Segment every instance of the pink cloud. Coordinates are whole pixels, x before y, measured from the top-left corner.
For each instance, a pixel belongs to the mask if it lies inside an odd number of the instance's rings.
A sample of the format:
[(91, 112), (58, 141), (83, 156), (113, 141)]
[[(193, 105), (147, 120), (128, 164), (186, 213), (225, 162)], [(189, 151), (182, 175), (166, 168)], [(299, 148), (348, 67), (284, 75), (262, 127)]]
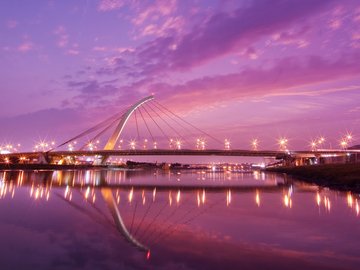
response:
[(57, 37), (58, 38), (57, 42), (57, 46), (60, 47), (66, 47), (68, 45), (69, 41), (69, 35), (68, 35), (66, 30), (64, 26), (59, 26), (55, 29), (54, 33)]
[(110, 11), (118, 9), (122, 7), (125, 3), (125, 1), (121, 0), (101, 0), (98, 6), (98, 10), (101, 11)]
[(303, 48), (308, 46), (309, 42), (306, 38), (306, 36), (310, 30), (310, 27), (305, 26), (307, 27), (302, 27), (301, 29), (297, 30), (292, 29), (287, 31), (283, 31), (272, 35), (272, 40), (276, 43), (274, 44), (285, 45), (295, 45), (299, 48)]
[[(290, 2), (282, 1), (271, 2), (264, 1), (254, 2), (252, 5), (240, 8), (230, 13), (216, 13), (207, 18), (201, 23), (192, 27), (190, 31), (185, 34), (174, 31), (176, 34), (172, 32), (165, 32), (173, 25), (182, 25), (178, 22), (169, 24), (167, 28), (156, 28), (156, 23), (145, 26), (143, 35), (156, 34), (160, 36), (138, 47), (132, 54), (132, 58), (136, 58), (136, 62), (144, 64), (135, 67), (139, 73), (150, 76), (167, 72), (186, 71), (218, 58), (234, 53), (245, 50), (260, 40), (273, 34), (280, 33), (279, 42), (292, 42), (299, 47), (307, 47), (308, 41), (302, 37), (304, 30), (292, 33), (286, 31), (293, 28), (299, 20), (304, 22), (328, 10), (331, 6), (332, 1), (310, 0), (299, 0)], [(120, 66), (108, 71), (112, 74), (117, 70), (122, 70)], [(255, 53), (248, 55), (253, 58), (259, 56)], [(135, 22), (142, 23), (142, 19)], [(142, 15), (147, 18), (149, 15)], [(125, 65), (122, 61), (120, 65)]]
[(135, 17), (131, 20), (135, 27), (134, 33), (135, 33), (134, 39), (138, 39), (140, 37), (153, 36), (157, 37), (162, 36), (181, 33), (185, 27), (185, 23), (184, 14), (180, 15), (177, 11), (178, 7), (178, 3), (177, 0), (173, 0), (167, 1), (158, 0), (148, 5), (141, 5), (133, 6), (132, 9), (136, 10)]
[(17, 27), (19, 23), (17, 22), (19, 21), (13, 20), (8, 20), (6, 23), (7, 28), (12, 29)]
[(185, 23), (184, 19), (180, 16), (175, 16), (177, 17), (171, 17), (167, 18), (164, 22), (160, 23), (160, 25), (156, 24), (150, 24), (145, 26), (141, 33), (141, 36), (147, 36), (151, 35), (158, 36), (164, 36), (174, 31), (180, 32), (183, 28), (185, 24)]
[[(221, 102), (225, 102), (237, 99), (239, 100), (251, 98), (278, 95), (289, 95), (293, 94), (304, 95), (315, 95), (320, 93), (307, 90), (299, 92), (299, 88), (305, 86), (312, 86), (327, 82), (334, 82), (346, 79), (357, 78), (360, 74), (360, 67), (357, 62), (360, 56), (359, 52), (349, 55), (344, 55), (336, 61), (327, 61), (322, 58), (314, 56), (303, 59), (286, 58), (273, 65), (273, 67), (268, 69), (259, 68), (257, 69), (248, 69), (238, 73), (201, 78), (186, 82), (185, 84), (174, 85), (164, 84), (154, 84), (149, 87), (149, 92), (155, 92), (158, 96), (179, 107), (184, 107), (189, 108), (208, 104), (218, 103), (221, 95)], [(340, 88), (333, 91), (350, 91), (354, 88)]]
[(66, 54), (71, 55), (77, 55), (81, 52), (78, 50), (74, 49), (70, 49), (66, 51)]
[(177, 2), (176, 0), (172, 0), (166, 1), (157, 0), (154, 4), (149, 6), (140, 12), (132, 21), (135, 25), (140, 25), (144, 24), (147, 20), (154, 21), (158, 20), (159, 18), (163, 16), (167, 16), (171, 14), (176, 10), (177, 6)]
[[(202, 64), (213, 58), (225, 55), (237, 49), (248, 45), (257, 41), (263, 37), (281, 29), (290, 27), (292, 23), (300, 19), (304, 20), (316, 12), (325, 5), (325, 1), (310, 1), (275, 2), (257, 2), (251, 7), (244, 9), (240, 9), (230, 14), (223, 13), (212, 16), (206, 24), (200, 27), (196, 27), (192, 32), (184, 36), (176, 51), (170, 54), (169, 58), (171, 66), (176, 69), (183, 69)], [(265, 9), (267, 15), (263, 14)]]
[(242, 56), (245, 56), (250, 59), (253, 60), (255, 60), (259, 57), (260, 53), (256, 51), (253, 47), (249, 47), (245, 49), (240, 52), (241, 57)]
[(94, 48), (93, 46), (93, 51), (101, 51), (102, 52), (107, 51), (107, 48), (103, 46), (95, 46)]
[(23, 52), (27, 52), (33, 49), (33, 45), (34, 46), (32, 42), (28, 41), (25, 41), (25, 42), (18, 46), (17, 49), (18, 51)]
[(339, 19), (334, 19), (329, 22), (329, 26), (332, 30), (336, 30), (340, 28), (342, 24), (341, 20)]
[(355, 32), (357, 33), (353, 33), (352, 36), (352, 40), (360, 40), (360, 32)]

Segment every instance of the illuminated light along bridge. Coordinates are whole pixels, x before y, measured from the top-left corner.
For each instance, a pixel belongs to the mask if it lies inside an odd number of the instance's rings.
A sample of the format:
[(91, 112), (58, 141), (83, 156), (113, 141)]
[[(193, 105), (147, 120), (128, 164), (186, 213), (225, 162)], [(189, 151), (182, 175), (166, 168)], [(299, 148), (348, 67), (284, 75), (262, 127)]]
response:
[(179, 150), (165, 149), (153, 149), (143, 150), (141, 149), (137, 150), (128, 149), (124, 150), (90, 150), (62, 151), (40, 152), (19, 152), (4, 154), (4, 156), (11, 157), (22, 157), (24, 156), (29, 158), (38, 157), (40, 153), (50, 157), (59, 157), (74, 156), (78, 157), (83, 156), (152, 156), (227, 156), (260, 157), (282, 157), (286, 156), (301, 157), (319, 157), (323, 155), (327, 156), (332, 155), (336, 155), (340, 156), (350, 154), (355, 154), (360, 153), (360, 150), (332, 150), (304, 151), (287, 151), (265, 150), (240, 150), (235, 149), (227, 150), (209, 149), (203, 150), (183, 149)]
[[(9, 162), (10, 159), (14, 159), (27, 160), (31, 159), (40, 163), (57, 163), (66, 159), (92, 156), (95, 157), (94, 164), (97, 165), (106, 164), (107, 159), (112, 156), (216, 156), (251, 157), (264, 157), (275, 158), (289, 161), (293, 159), (297, 160), (299, 164), (303, 163), (303, 159), (329, 157), (346, 157), (354, 154), (357, 160), (360, 156), (360, 150), (340, 149), (327, 149), (308, 151), (294, 151), (284, 150), (280, 151), (272, 150), (250, 150), (230, 149), (229, 141), (225, 140), (225, 149), (205, 149), (205, 140), (198, 139), (196, 149), (184, 149), (184, 144), (190, 145), (188, 138), (170, 124), (171, 120), (175, 123), (177, 127), (181, 127), (189, 133), (199, 132), (204, 137), (222, 144), (220, 140), (194, 126), (174, 113), (164, 106), (154, 100), (154, 96), (151, 95), (138, 101), (127, 109), (109, 118), (95, 126), (68, 140), (53, 149), (47, 151), (25, 152), (19, 152), (0, 154), (0, 158)], [(139, 124), (141, 118), (152, 141), (154, 149), (142, 149), (145, 148), (136, 149), (134, 141), (130, 143), (131, 149), (116, 149), (116, 145), (122, 140), (119, 139), (129, 119), (133, 114), (135, 117), (137, 136), (140, 139)], [(158, 132), (171, 143), (171, 149), (159, 149), (155, 137), (154, 131), (151, 131), (149, 123), (144, 116), (145, 114)], [(108, 139), (103, 149), (98, 149), (92, 144), (113, 127), (116, 127)], [(95, 136), (88, 142), (78, 149), (74, 149), (78, 139), (85, 138), (97, 131)], [(167, 129), (173, 132), (177, 139), (173, 140), (161, 125), (154, 118), (151, 113), (161, 120)], [(68, 150), (61, 150), (64, 146), (68, 146)], [(149, 142), (146, 138), (144, 142)]]

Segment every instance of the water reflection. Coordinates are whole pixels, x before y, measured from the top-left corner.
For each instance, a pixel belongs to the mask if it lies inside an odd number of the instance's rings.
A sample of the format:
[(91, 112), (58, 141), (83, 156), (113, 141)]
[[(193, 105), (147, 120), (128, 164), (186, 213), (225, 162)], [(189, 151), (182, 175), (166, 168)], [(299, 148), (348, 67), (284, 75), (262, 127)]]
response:
[(350, 209), (354, 210), (357, 216), (359, 215), (359, 206), (358, 199), (353, 197), (356, 195), (349, 193), (347, 195), (347, 204)]
[[(293, 212), (300, 212), (313, 217), (314, 214), (339, 215), (339, 211), (351, 210), (351, 215), (346, 216), (349, 220), (359, 216), (358, 194), (334, 192), (314, 186), (304, 185), (279, 176), (260, 173), (251, 175), (252, 182), (243, 174), (232, 174), (230, 183), (222, 181), (228, 178), (222, 174), (220, 176), (213, 172), (179, 172), (172, 174), (164, 174), (160, 171), (150, 172), (136, 172), (96, 170), (92, 171), (0, 171), (0, 199), (5, 200), (24, 200), (22, 191), (25, 190), (28, 198), (35, 201), (48, 203), (59, 198), (66, 202), (69, 207), (80, 213), (86, 213), (93, 221), (103, 224), (106, 231), (113, 225), (117, 230), (118, 234), (128, 241), (133, 248), (143, 254), (145, 258), (150, 259), (150, 249), (152, 256), (157, 256), (156, 250), (170, 239), (174, 239), (175, 235), (185, 229), (192, 230), (193, 223), (204, 228), (229, 221), (241, 227), (240, 219), (241, 215), (246, 208), (255, 215), (268, 215), (271, 208), (271, 214), (282, 215)], [(232, 239), (236, 239), (238, 232), (230, 230), (225, 233), (231, 235)], [(179, 185), (177, 180), (172, 183), (173, 177), (185, 185)], [(201, 185), (197, 184), (199, 174), (201, 177)], [(241, 236), (245, 237), (246, 232), (240, 230)], [(190, 185), (191, 180), (195, 181), (195, 185)], [(151, 180), (156, 177), (155, 185)], [(109, 213), (112, 219), (109, 221)], [(91, 213), (89, 209), (97, 214)]]
[[(128, 202), (132, 204), (136, 192), (141, 192), (140, 196), (142, 205), (148, 203), (146, 194), (149, 192), (151, 195), (150, 203), (156, 202), (158, 189), (160, 188), (162, 192), (167, 191), (168, 205), (172, 206), (174, 202), (179, 206), (182, 196), (182, 190), (195, 190), (195, 201), (199, 207), (206, 203), (206, 193), (212, 191), (217, 192), (224, 192), (224, 201), (226, 206), (230, 206), (232, 199), (232, 192), (254, 192), (255, 203), (258, 207), (262, 207), (260, 195), (261, 190), (267, 192), (282, 191), (282, 199), (283, 205), (287, 208), (292, 208), (293, 204), (294, 183), (285, 178), (282, 181), (274, 175), (267, 176), (267, 179), (271, 179), (272, 185), (267, 183), (262, 185), (255, 183), (253, 187), (242, 183), (236, 182), (235, 186), (230, 185), (230, 189), (222, 183), (216, 186), (212, 182), (220, 177), (213, 172), (210, 173), (211, 177), (207, 181), (202, 183), (204, 188), (196, 184), (192, 186), (188, 185), (181, 186), (175, 185), (171, 186), (167, 183), (153, 184), (142, 181), (130, 181), (135, 177), (143, 176), (145, 172), (139, 172), (88, 170), (83, 171), (0, 171), (0, 199), (8, 197), (14, 198), (16, 193), (16, 189), (22, 187), (29, 187), (30, 198), (36, 200), (43, 199), (47, 201), (51, 198), (51, 189), (54, 187), (64, 189), (64, 198), (71, 201), (73, 196), (73, 189), (79, 189), (85, 200), (95, 203), (96, 199), (96, 189), (100, 190), (105, 186), (111, 188), (115, 193), (114, 201), (119, 204), (122, 196), (128, 198)], [(296, 185), (296, 192), (315, 192), (315, 202), (318, 207), (322, 207), (330, 213), (332, 205), (330, 196), (326, 190), (315, 186), (303, 185)], [(358, 194), (347, 193), (345, 198), (347, 206), (359, 216), (359, 209)], [(195, 174), (207, 174), (204, 170)], [(155, 171), (154, 175), (159, 179), (159, 173)], [(253, 175), (257, 181), (259, 173)], [(122, 192), (127, 192), (127, 195), (121, 195)], [(175, 175), (182, 175), (178, 171)], [(129, 185), (129, 181), (134, 183)], [(242, 174), (239, 178), (243, 178)]]

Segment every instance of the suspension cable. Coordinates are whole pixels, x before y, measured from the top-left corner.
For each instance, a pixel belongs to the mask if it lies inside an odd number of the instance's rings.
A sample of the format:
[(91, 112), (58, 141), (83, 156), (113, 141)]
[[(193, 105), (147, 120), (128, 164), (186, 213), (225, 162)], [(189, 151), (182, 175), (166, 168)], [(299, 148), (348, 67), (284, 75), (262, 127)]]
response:
[(136, 109), (134, 112), (136, 125), (137, 133), (137, 139), (139, 142), (140, 138), (139, 130), (137, 116)]
[(175, 118), (171, 117), (168, 113), (168, 112), (164, 110), (159, 106), (155, 103), (153, 105), (158, 109), (171, 120), (175, 122), (176, 124), (180, 126), (184, 129), (189, 132), (191, 136), (193, 136), (196, 134), (193, 134), (191, 130), (185, 126)]
[(134, 212), (132, 218), (132, 220), (130, 228), (130, 234), (132, 232), (132, 228), (134, 223), (135, 216), (137, 208), (138, 201), (136, 200)]
[(169, 142), (170, 141), (170, 137), (166, 134), (165, 133), (163, 130), (153, 118), (148, 111), (145, 106), (143, 108), (147, 114), (159, 129), (164, 136), (168, 138)]
[(61, 147), (79, 138), (83, 137), (88, 134), (92, 133), (97, 130), (101, 128), (105, 125), (110, 121), (114, 119), (119, 120), (123, 115), (125, 110), (122, 111), (112, 116), (103, 121), (96, 125), (90, 128), (85, 131), (61, 144), (56, 147), (49, 150), (48, 152)]
[(139, 114), (140, 112), (141, 117), (143, 120), (149, 133), (151, 137), (153, 142), (155, 142), (153, 135), (150, 130), (147, 124), (147, 122), (146, 122), (140, 109), (140, 107), (138, 108), (139, 110)]
[[(145, 239), (147, 239), (148, 241), (153, 240), (153, 239), (158, 237), (158, 235), (162, 235), (162, 233), (158, 230), (155, 228), (152, 232), (150, 236), (148, 237), (143, 240), (145, 241)], [(175, 215), (179, 207), (175, 207), (175, 209), (161, 222), (164, 224), (168, 223), (171, 218)]]
[(177, 134), (180, 138), (181, 139), (190, 146), (190, 144), (181, 134), (166, 121), (156, 110), (154, 110), (152, 106), (149, 105), (151, 104), (144, 104), (147, 106), (164, 122), (167, 126)]
[(198, 128), (184, 119), (179, 116), (161, 104), (154, 100), (157, 104), (166, 110), (174, 116), (182, 121), (193, 128), (205, 135), (217, 142), (222, 144), (222, 142), (218, 139), (214, 137), (206, 132)]
[(165, 201), (163, 206), (153, 218), (152, 220), (142, 233), (136, 238), (141, 239), (150, 228), (152, 228), (152, 227), (154, 223), (163, 211), (167, 206), (167, 202)]
[[(189, 223), (198, 217), (204, 214), (215, 206), (219, 204), (218, 203), (222, 201), (222, 199), (220, 199), (217, 201), (200, 211), (196, 214), (194, 216), (190, 217), (181, 224), (184, 225), (185, 225)], [(171, 224), (159, 235), (153, 244), (155, 244), (164, 239), (170, 235), (178, 229), (179, 223), (178, 223), (176, 224), (175, 224), (171, 231), (170, 229), (171, 225)], [(168, 229), (170, 230), (167, 230)]]
[[(92, 142), (94, 141), (102, 135), (112, 127), (114, 126), (114, 124), (120, 119), (116, 119), (106, 127), (101, 131), (99, 131), (101, 132), (97, 134), (89, 141)], [(80, 149), (81, 150), (83, 150), (87, 145), (87, 143), (83, 145)]]
[(134, 233), (134, 235), (135, 237), (139, 229), (143, 223), (153, 203), (153, 202), (152, 200), (148, 207), (140, 222), (137, 226)]

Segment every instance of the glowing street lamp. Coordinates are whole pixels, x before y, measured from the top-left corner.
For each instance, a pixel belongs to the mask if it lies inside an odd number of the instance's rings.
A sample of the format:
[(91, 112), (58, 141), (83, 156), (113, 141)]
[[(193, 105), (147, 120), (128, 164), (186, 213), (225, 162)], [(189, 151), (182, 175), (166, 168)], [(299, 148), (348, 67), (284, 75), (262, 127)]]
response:
[(287, 138), (281, 138), (278, 140), (278, 144), (281, 151), (285, 151), (287, 150), (287, 146), (288, 140)]
[(71, 143), (70, 145), (69, 143), (68, 148), (69, 151), (73, 151), (74, 149), (73, 145)]
[(344, 138), (347, 142), (347, 143), (351, 143), (353, 140), (353, 135), (349, 132), (347, 132)]
[[(41, 141), (36, 144), (35, 143), (34, 150), (35, 151), (40, 151), (45, 152), (50, 150), (51, 148), (52, 143), (49, 143), (45, 141)], [(55, 142), (54, 143), (55, 145)], [(12, 149), (12, 146), (11, 147)]]
[(144, 139), (143, 145), (143, 149), (146, 150), (147, 149), (147, 145), (148, 141), (147, 139)]
[(169, 148), (172, 149), (173, 149), (174, 140), (172, 139), (170, 139), (169, 144)]
[(177, 140), (176, 143), (176, 148), (177, 150), (181, 150), (181, 144), (182, 144), (180, 140)]
[(342, 149), (346, 149), (348, 145), (348, 141), (346, 139), (342, 139), (340, 142), (340, 145)]
[(199, 150), (205, 150), (206, 146), (206, 143), (205, 139), (199, 138), (197, 138), (196, 141), (196, 149)]
[(122, 139), (118, 141), (120, 142), (119, 143), (118, 148), (121, 149), (122, 149), (123, 139)]
[(131, 150), (135, 150), (136, 148), (136, 142), (137, 141), (134, 140), (130, 141), (130, 146)]
[(312, 151), (316, 151), (317, 149), (317, 142), (316, 141), (312, 141), (310, 144), (311, 148)]
[(93, 151), (95, 147), (93, 143), (91, 142), (89, 142), (88, 145), (88, 149), (91, 151)]
[(227, 139), (226, 138), (224, 142), (225, 150), (230, 150), (230, 141)]
[(202, 140), (200, 143), (200, 148), (201, 150), (205, 150), (206, 143), (205, 140)]
[(256, 151), (257, 149), (258, 151), (258, 147), (259, 143), (258, 139), (253, 139), (251, 142), (252, 150)]

